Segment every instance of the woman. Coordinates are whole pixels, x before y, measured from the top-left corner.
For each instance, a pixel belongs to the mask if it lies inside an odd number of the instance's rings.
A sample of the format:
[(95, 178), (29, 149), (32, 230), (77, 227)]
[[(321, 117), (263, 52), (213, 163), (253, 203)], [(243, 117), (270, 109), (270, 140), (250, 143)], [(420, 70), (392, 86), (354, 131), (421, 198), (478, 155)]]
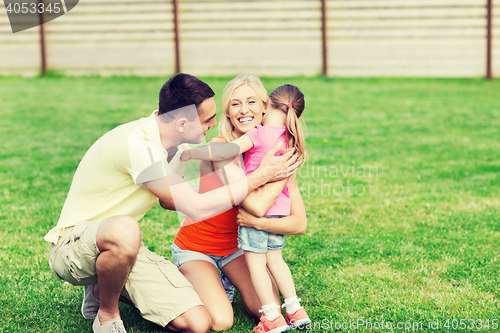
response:
[[(253, 317), (259, 318), (260, 304), (250, 279), (250, 273), (243, 256), (243, 251), (238, 248), (237, 236), (238, 224), (285, 235), (304, 234), (307, 225), (304, 204), (294, 176), (290, 180), (290, 193), (292, 200), (291, 215), (284, 218), (262, 218), (262, 216), (274, 202), (287, 181), (267, 184), (259, 190), (250, 194), (240, 205), (209, 219), (196, 223), (188, 217), (177, 234), (172, 245), (173, 262), (191, 283), (205, 305), (211, 317), (213, 330), (227, 330), (233, 326), (233, 311), (231, 303), (219, 278), (218, 267), (240, 293), (243, 305)], [(224, 90), (222, 100), (223, 116), (219, 126), (221, 135), (213, 141), (231, 141), (239, 137), (262, 122), (262, 116), (265, 111), (267, 99), (267, 92), (258, 78), (254, 76), (240, 75), (228, 83)], [(200, 166), (200, 192), (204, 192), (224, 185), (214, 173), (210, 163), (203, 162)], [(279, 305), (279, 296), (275, 287), (275, 297)]]

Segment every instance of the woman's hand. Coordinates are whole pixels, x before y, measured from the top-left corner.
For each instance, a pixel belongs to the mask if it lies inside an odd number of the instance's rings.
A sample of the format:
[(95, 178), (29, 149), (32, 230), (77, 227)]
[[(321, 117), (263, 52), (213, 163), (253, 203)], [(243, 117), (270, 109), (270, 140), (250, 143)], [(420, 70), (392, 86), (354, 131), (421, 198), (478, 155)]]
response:
[(239, 225), (247, 227), (252, 227), (256, 229), (279, 234), (290, 235), (298, 235), (306, 233), (307, 227), (307, 218), (303, 200), (294, 175), (290, 178), (289, 191), (292, 201), (290, 215), (282, 218), (274, 218), (256, 217), (240, 206), (236, 220)]
[(237, 224), (244, 227), (250, 227), (254, 228), (258, 230), (262, 230), (262, 226), (265, 224), (265, 218), (260, 218), (253, 215), (240, 206), (238, 210), (238, 212), (236, 220)]

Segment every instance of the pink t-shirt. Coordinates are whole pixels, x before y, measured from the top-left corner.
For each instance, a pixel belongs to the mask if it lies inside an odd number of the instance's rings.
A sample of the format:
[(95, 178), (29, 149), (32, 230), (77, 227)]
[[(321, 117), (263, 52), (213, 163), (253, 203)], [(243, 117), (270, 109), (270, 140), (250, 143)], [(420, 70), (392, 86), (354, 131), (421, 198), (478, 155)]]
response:
[[(257, 125), (255, 128), (246, 133), (250, 138), (254, 146), (249, 150), (245, 154), (244, 160), (245, 172), (247, 175), (256, 170), (260, 165), (260, 163), (265, 154), (279, 142), (283, 142), (282, 150), (287, 150), (286, 131), (287, 131), (286, 127), (278, 127)], [(291, 205), (291, 200), (288, 187), (289, 181), (286, 184), (284, 189), (275, 202), (263, 216), (280, 215), (290, 215)], [(279, 151), (276, 155), (280, 155)]]

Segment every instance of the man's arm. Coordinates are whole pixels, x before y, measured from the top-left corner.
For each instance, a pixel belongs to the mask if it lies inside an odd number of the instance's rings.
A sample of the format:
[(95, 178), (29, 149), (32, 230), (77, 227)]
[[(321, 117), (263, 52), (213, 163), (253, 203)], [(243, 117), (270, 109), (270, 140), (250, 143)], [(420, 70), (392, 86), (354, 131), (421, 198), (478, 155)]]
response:
[[(164, 201), (160, 200), (159, 201), (160, 206), (165, 209), (175, 211), (175, 205), (172, 197), (168, 197), (170, 198), (166, 198)], [(199, 193), (199, 188), (197, 187), (192, 187), (195, 192), (198, 193)]]
[(247, 181), (244, 177), (228, 186), (228, 187), (219, 188), (213, 191), (202, 194), (197, 193), (191, 186), (176, 174), (172, 173), (163, 178), (144, 183), (146, 188), (159, 198), (161, 206), (166, 209), (180, 211), (198, 221), (205, 219), (231, 207), (231, 200), (229, 192), (234, 196), (233, 200), (239, 201), (246, 195), (247, 187)]
[[(218, 188), (212, 191), (201, 194), (195, 192), (192, 187), (174, 172), (170, 172), (166, 177), (143, 183), (153, 194), (159, 198), (163, 208), (178, 210), (198, 221), (205, 219), (223, 211), (242, 201), (248, 193), (268, 182), (276, 181), (284, 179), (291, 174), (295, 173), (300, 162), (295, 155), (289, 152), (281, 156), (273, 156), (279, 149), (281, 145), (276, 145), (273, 149), (268, 152), (263, 159), (259, 168), (247, 176), (239, 179), (231, 180), (229, 184), (225, 187)], [(230, 167), (234, 164), (231, 163), (225, 167)]]
[(294, 175), (290, 179), (289, 189), (291, 197), (291, 215), (283, 218), (269, 218), (257, 217), (251, 214), (245, 209), (240, 207), (237, 217), (237, 222), (240, 226), (251, 227), (259, 230), (263, 230), (274, 233), (289, 235), (305, 234), (307, 227), (307, 219), (303, 200)]
[(175, 205), (172, 197), (168, 197), (170, 198), (159, 199), (159, 203), (161, 207), (167, 210), (170, 210), (175, 211)]

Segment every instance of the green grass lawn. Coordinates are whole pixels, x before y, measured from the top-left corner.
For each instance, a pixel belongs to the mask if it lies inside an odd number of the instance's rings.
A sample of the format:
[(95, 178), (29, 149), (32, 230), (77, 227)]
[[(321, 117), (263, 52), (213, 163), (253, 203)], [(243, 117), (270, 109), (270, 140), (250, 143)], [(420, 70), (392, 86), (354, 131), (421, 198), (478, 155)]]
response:
[[(315, 331), (386, 331), (389, 324), (397, 331), (500, 331), (500, 222), (500, 81), (486, 82), (482, 80), (273, 78), (262, 79), (269, 92), (283, 83), (295, 83), (306, 95), (305, 119), (308, 126), (307, 145), (311, 158), (298, 174), (308, 216), (308, 229), (306, 235), (289, 237), (283, 254), (293, 273), (298, 293), (316, 326)], [(156, 108), (158, 92), (166, 78), (87, 78), (54, 77), (50, 78), (0, 78), (0, 256), (0, 332), (91, 332), (92, 321), (84, 320), (80, 314), (82, 289), (64, 283), (51, 274), (47, 261), (49, 244), (43, 241), (44, 234), (56, 224), (77, 164), (94, 141), (115, 126), (149, 114)], [(146, 244), (156, 252), (171, 258), (170, 245), (179, 226), (176, 215), (155, 206), (141, 222)], [(128, 332), (155, 332), (159, 328), (143, 320), (135, 309), (122, 304), (122, 315)], [(235, 324), (231, 332), (250, 332), (255, 323), (246, 316), (237, 296), (235, 303)], [(204, 78), (215, 90), (219, 113), (222, 89), (230, 78)], [(216, 136), (213, 128), (208, 135)]]

